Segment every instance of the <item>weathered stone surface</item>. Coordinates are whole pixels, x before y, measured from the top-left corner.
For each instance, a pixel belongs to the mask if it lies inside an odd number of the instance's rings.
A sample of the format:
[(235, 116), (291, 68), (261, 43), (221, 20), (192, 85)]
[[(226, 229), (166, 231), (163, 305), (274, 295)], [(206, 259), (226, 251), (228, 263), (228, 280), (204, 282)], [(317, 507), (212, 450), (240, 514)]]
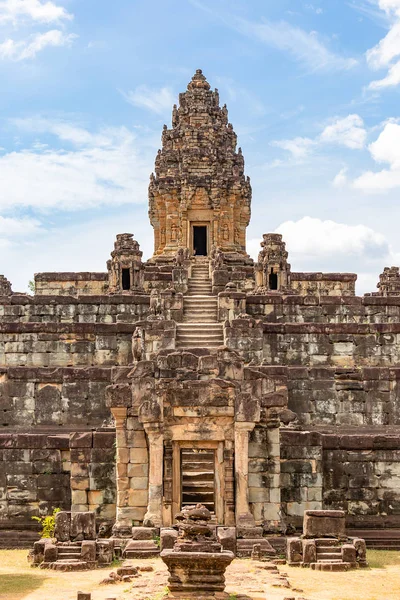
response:
[(66, 511), (62, 511), (57, 513), (55, 519), (55, 528), (54, 535), (57, 541), (64, 542), (69, 541), (71, 536), (71, 513)]
[(232, 527), (217, 527), (217, 537), (221, 545), (223, 550), (231, 551), (236, 556), (236, 528)]
[(72, 540), (96, 540), (96, 533), (95, 512), (77, 512), (71, 514), (71, 527), (70, 536)]
[(178, 536), (178, 531), (174, 529), (170, 528), (162, 528), (160, 534), (160, 551), (173, 549), (173, 548)]
[(170, 574), (168, 586), (171, 592), (187, 593), (192, 591), (198, 594), (210, 592), (222, 592), (225, 587), (224, 573), (227, 567), (232, 561), (234, 557), (233, 553), (222, 549), (221, 544), (216, 542), (209, 526), (211, 514), (203, 505), (199, 504), (195, 506), (189, 506), (183, 509), (177, 516), (179, 531), (178, 539), (173, 550), (163, 550), (160, 557), (167, 565)]
[(308, 510), (304, 512), (303, 535), (306, 537), (335, 537), (341, 539), (346, 537), (345, 515), (344, 511), (332, 510)]

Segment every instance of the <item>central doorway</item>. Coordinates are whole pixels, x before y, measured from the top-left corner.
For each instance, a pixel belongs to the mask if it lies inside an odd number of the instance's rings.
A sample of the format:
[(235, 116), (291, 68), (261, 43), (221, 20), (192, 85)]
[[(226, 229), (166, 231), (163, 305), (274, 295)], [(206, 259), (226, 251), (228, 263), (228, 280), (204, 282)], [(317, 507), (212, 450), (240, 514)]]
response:
[(183, 440), (172, 442), (172, 485), (171, 524), (175, 522), (175, 515), (185, 506), (197, 503), (203, 503), (213, 513), (218, 524), (223, 525), (225, 521), (225, 478), (224, 441), (213, 441)]
[(193, 253), (197, 256), (207, 256), (208, 252), (207, 251), (207, 225), (202, 226), (193, 226)]
[(200, 503), (207, 507), (211, 513), (215, 514), (215, 450), (202, 448), (181, 448), (181, 507)]

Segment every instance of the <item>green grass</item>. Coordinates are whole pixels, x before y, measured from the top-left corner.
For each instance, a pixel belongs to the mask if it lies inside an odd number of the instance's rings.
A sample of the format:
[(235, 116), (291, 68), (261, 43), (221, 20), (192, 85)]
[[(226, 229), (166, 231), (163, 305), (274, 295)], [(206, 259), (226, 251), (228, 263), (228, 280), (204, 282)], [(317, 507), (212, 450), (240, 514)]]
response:
[(395, 550), (371, 550), (367, 550), (367, 560), (370, 568), (385, 568), (389, 566), (393, 566), (400, 565), (400, 552)]
[(46, 578), (46, 576), (35, 574), (7, 574), (5, 575), (0, 575), (0, 598), (2, 597), (7, 598), (8, 595), (15, 594), (20, 594), (33, 591), (41, 586)]

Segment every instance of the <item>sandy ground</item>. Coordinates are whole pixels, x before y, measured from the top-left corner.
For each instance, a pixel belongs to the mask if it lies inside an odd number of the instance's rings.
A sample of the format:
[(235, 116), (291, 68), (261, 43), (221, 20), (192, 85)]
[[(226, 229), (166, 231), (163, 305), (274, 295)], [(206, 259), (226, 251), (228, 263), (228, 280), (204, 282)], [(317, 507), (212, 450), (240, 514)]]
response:
[[(226, 591), (231, 595), (243, 594), (254, 600), (283, 600), (287, 598), (298, 600), (400, 600), (400, 553), (391, 553), (392, 557), (391, 564), (387, 567), (353, 571), (346, 573), (327, 573), (315, 572), (308, 569), (299, 569), (279, 566), (280, 575), (287, 574), (291, 588), (273, 587), (284, 584), (285, 579), (278, 580), (277, 576), (265, 570), (262, 563), (250, 560), (235, 560), (229, 568), (226, 575), (227, 584)], [(0, 551), (0, 599), (5, 600), (76, 600), (77, 591), (92, 592), (92, 600), (103, 600), (115, 598), (117, 600), (162, 600), (166, 592), (167, 578), (167, 569), (160, 559), (133, 562), (138, 565), (150, 565), (155, 569), (151, 572), (144, 572), (130, 583), (121, 583), (105, 586), (98, 585), (110, 572), (110, 568), (93, 571), (72, 573), (60, 573), (31, 568), (26, 561), (26, 551), (15, 550), (13, 551)]]

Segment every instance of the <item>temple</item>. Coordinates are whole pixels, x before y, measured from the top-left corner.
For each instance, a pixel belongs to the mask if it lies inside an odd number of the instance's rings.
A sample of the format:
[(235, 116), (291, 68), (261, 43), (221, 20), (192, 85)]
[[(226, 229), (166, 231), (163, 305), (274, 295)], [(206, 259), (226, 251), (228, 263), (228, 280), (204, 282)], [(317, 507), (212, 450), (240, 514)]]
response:
[(170, 130), (165, 125), (149, 188), (149, 217), (154, 230), (154, 254), (146, 262), (132, 233), (119, 233), (104, 272), (36, 273), (34, 296), (13, 292), (10, 280), (0, 275), (0, 528), (7, 541), (37, 534), (31, 517), (48, 514), (56, 507), (73, 513), (94, 512), (98, 526), (108, 523), (117, 539), (126, 538), (134, 549), (135, 528), (164, 529), (174, 525), (177, 513), (198, 502), (208, 508), (213, 522), (229, 537), (238, 555), (248, 556), (256, 543), (266, 553), (281, 535), (302, 527), (304, 512), (328, 509), (346, 512), (348, 529), (378, 545), (380, 531), (385, 528), (400, 546), (400, 460), (399, 409), (400, 351), (400, 279), (398, 267), (384, 268), (376, 292), (356, 297), (354, 273), (292, 272), (286, 245), (279, 233), (260, 233), (260, 253), (255, 261), (246, 252), (246, 229), (250, 220), (251, 188), (226, 106), (220, 107), (218, 95), (198, 69), (173, 110)]

